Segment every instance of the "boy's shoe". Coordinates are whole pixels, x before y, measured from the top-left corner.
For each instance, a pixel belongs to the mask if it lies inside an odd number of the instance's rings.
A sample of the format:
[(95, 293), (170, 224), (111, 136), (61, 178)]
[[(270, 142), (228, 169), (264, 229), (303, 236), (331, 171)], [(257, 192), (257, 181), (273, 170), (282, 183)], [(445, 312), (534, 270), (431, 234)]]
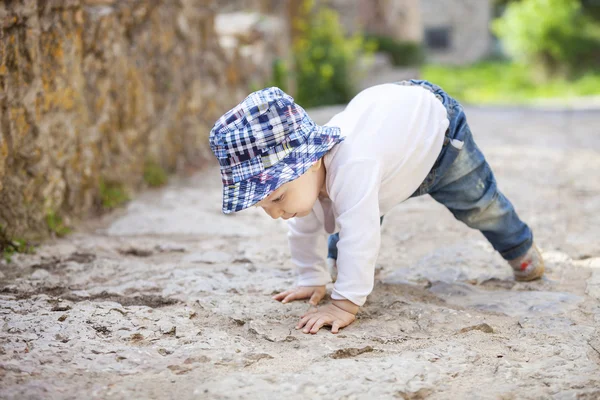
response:
[(337, 278), (337, 264), (336, 259), (332, 258), (327, 258), (326, 263), (328, 271), (332, 277), (332, 281), (335, 282)]
[(544, 273), (545, 268), (543, 258), (536, 245), (534, 243), (526, 254), (513, 260), (507, 261), (513, 269), (515, 280), (520, 281), (530, 281), (541, 278)]

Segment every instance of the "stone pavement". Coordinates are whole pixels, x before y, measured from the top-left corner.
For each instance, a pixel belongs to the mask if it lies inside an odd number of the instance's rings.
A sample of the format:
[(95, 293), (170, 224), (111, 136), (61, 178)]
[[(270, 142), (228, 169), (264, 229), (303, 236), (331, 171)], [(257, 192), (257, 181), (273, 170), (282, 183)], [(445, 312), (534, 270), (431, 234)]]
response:
[[(600, 231), (600, 111), (545, 111), (468, 107), (467, 113), (474, 135), (496, 173), (500, 187), (531, 226), (547, 261), (548, 275), (540, 282), (515, 283), (507, 266), (480, 234), (456, 222), (448, 211), (427, 197), (409, 200), (390, 213), (385, 220), (375, 289), (353, 325), (334, 336), (325, 329), (311, 337), (292, 328), (307, 306), (302, 302), (280, 305), (269, 296), (292, 285), (295, 275), (289, 262), (284, 221), (274, 221), (255, 208), (230, 217), (220, 214), (220, 184), (217, 170), (212, 167), (188, 179), (177, 179), (164, 189), (148, 191), (124, 208), (86, 225), (67, 238), (46, 243), (33, 255), (18, 255), (10, 265), (1, 265), (0, 397), (9, 399), (84, 398), (119, 399), (144, 398), (290, 398), (519, 399), (523, 398), (600, 399)], [(325, 122), (337, 108), (310, 111), (317, 121)]]

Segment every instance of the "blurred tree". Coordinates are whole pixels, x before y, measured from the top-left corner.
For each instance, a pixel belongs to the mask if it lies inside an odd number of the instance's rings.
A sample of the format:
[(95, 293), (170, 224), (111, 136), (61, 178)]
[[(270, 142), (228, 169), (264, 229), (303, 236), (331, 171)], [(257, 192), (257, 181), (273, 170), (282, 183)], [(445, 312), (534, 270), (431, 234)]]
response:
[(587, 69), (596, 68), (600, 65), (600, 25), (585, 13), (579, 0), (523, 0), (511, 2), (507, 7), (504, 15), (493, 22), (493, 30), (504, 42), (508, 51), (512, 56), (533, 66), (540, 66), (545, 76), (562, 74), (567, 75)]
[(596, 21), (600, 22), (600, 0), (581, 0), (581, 2), (582, 8), (585, 14)]
[[(600, 19), (600, 0), (579, 0), (583, 10), (586, 14), (595, 19)], [(511, 3), (520, 2), (524, 0), (493, 0), (493, 5), (496, 7), (501, 6), (506, 6)]]
[[(290, 31), (293, 42), (293, 51), (292, 60), (286, 63), (282, 60), (276, 61), (273, 67), (273, 85), (278, 86), (293, 93), (298, 103), (305, 107), (313, 107), (322, 105), (347, 103), (356, 93), (356, 76), (358, 62), (361, 55), (373, 51), (366, 46), (362, 34), (358, 33), (348, 37), (339, 20), (337, 12), (322, 4), (317, 5), (314, 0), (304, 0), (300, 2), (293, 0), (288, 3), (289, 16), (292, 20)], [(289, 90), (290, 76), (294, 77), (295, 90)]]

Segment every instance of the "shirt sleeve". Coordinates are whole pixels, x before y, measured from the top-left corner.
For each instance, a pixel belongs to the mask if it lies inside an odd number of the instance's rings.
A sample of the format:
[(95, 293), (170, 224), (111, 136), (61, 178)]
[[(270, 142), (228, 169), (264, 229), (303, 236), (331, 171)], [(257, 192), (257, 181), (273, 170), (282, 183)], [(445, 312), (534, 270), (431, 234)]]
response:
[(297, 286), (318, 286), (325, 285), (331, 282), (331, 276), (327, 270), (324, 258), (325, 250), (324, 246), (319, 252), (319, 242), (324, 238), (324, 231), (322, 223), (312, 211), (308, 216), (300, 218), (293, 218), (288, 221), (288, 238), (291, 256), (292, 261), (297, 268)]
[(373, 160), (362, 160), (340, 166), (333, 177), (329, 188), (329, 194), (335, 206), (336, 219), (340, 229), (340, 239), (338, 243), (338, 257), (337, 262), (338, 274), (331, 297), (338, 300), (346, 299), (361, 307), (374, 286), (374, 271), (380, 245), (380, 217), (379, 202), (380, 170), (379, 164)]

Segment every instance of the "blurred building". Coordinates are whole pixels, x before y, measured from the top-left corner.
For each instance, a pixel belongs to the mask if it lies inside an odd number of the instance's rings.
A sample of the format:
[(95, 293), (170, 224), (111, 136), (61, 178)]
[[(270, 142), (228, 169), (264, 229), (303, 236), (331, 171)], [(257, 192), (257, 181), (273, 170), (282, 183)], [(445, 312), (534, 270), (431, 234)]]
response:
[(492, 0), (325, 0), (321, 0), (323, 4), (327, 4), (333, 7), (339, 12), (342, 23), (351, 31), (362, 29), (369, 33), (393, 37), (402, 41), (415, 41), (423, 43), (427, 51), (428, 60), (432, 62), (456, 64), (467, 64), (480, 60), (491, 53), (493, 45), (493, 40), (488, 27), (492, 18)]
[(493, 46), (493, 42), (489, 27), (492, 17), (492, 7), (491, 0), (420, 0), (420, 11), (423, 36), (422, 40), (427, 50), (428, 59), (433, 62), (456, 64), (466, 64), (478, 61), (490, 54)]

